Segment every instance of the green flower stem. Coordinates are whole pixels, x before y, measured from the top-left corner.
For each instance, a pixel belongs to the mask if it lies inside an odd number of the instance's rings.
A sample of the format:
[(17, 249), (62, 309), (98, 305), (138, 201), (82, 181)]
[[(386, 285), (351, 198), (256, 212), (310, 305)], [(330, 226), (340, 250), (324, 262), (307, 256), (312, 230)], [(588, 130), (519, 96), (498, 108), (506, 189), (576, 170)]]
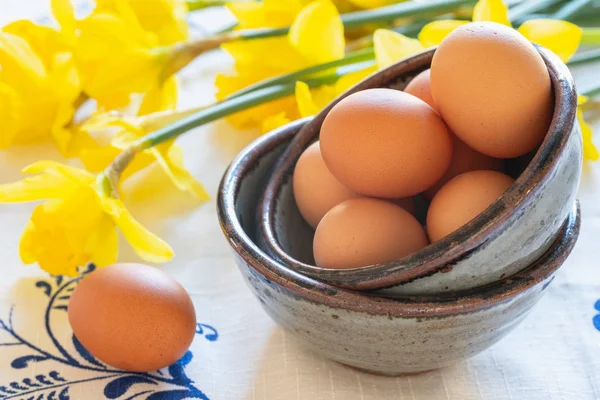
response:
[(600, 49), (595, 49), (593, 50), (587, 51), (580, 53), (576, 54), (571, 58), (567, 64), (570, 66), (587, 63), (588, 62), (600, 60)]
[(567, 20), (571, 18), (592, 3), (592, 0), (571, 0), (552, 15), (552, 18), (562, 20)]
[(510, 9), (509, 14), (511, 21), (521, 23), (525, 18), (528, 15), (534, 14), (553, 6), (561, 2), (563, 0), (528, 0), (530, 1), (525, 1), (516, 5)]
[[(295, 90), (295, 83), (282, 84), (264, 88), (239, 96), (230, 98), (201, 110), (170, 125), (164, 127), (152, 132), (135, 142), (132, 146), (139, 150), (143, 150), (175, 138), (184, 133), (194, 128), (213, 121), (267, 102), (279, 99), (293, 94)], [(340, 72), (331, 73), (317, 78), (306, 80), (307, 85), (312, 88), (336, 82), (342, 76), (363, 68), (356, 68)]]
[(391, 21), (398, 18), (419, 16), (434, 13), (442, 13), (452, 11), (461, 6), (475, 4), (475, 0), (429, 0), (420, 2), (411, 1), (371, 10), (345, 14), (341, 17), (345, 28), (351, 28), (371, 23)]
[(249, 86), (233, 94), (230, 98), (234, 98), (245, 95), (250, 92), (266, 88), (271, 86), (290, 83), (294, 83), (296, 81), (305, 79), (309, 76), (324, 71), (341, 66), (357, 63), (374, 59), (374, 48), (369, 48), (349, 53), (344, 58), (313, 66), (287, 74), (280, 75), (276, 77), (264, 80)]
[(598, 95), (600, 95), (600, 86), (590, 89), (588, 89), (582, 92), (581, 95), (589, 97), (594, 97)]
[(583, 32), (581, 44), (584, 45), (600, 45), (600, 28), (595, 27), (593, 28), (583, 28)]

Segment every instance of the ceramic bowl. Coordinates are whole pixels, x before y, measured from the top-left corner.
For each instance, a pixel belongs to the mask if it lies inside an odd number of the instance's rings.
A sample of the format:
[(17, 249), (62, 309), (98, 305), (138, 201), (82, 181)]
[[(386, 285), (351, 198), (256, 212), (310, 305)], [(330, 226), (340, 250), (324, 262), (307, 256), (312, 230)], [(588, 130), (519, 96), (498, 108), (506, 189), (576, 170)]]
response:
[(260, 138), (235, 159), (222, 180), (218, 196), (218, 212), (221, 225), (244, 279), (267, 313), (280, 325), (317, 354), (350, 366), (379, 374), (394, 375), (435, 369), (475, 355), (495, 343), (515, 327), (522, 320), (541, 297), (575, 243), (579, 230), (579, 211), (573, 206), (553, 245), (533, 264), (511, 277), (483, 288), (460, 293), (421, 297), (385, 298), (339, 288), (302, 275), (266, 254), (256, 243), (256, 207), (273, 165), (305, 121), (300, 121)]
[(481, 286), (515, 274), (539, 258), (555, 240), (574, 203), (579, 183), (582, 163), (582, 139), (576, 119), (577, 97), (571, 76), (567, 68), (553, 53), (539, 49), (550, 73), (555, 99), (554, 114), (547, 136), (524, 170), (519, 165), (524, 159), (509, 160), (507, 164), (521, 172), (514, 185), (484, 212), (454, 233), (416, 253), (398, 261), (352, 269), (323, 269), (315, 266), (312, 251), (313, 230), (302, 219), (293, 198), (292, 176), (296, 161), (306, 147), (317, 139), (324, 118), (334, 105), (349, 94), (371, 88), (383, 87), (402, 90), (413, 77), (430, 66), (435, 48), (402, 61), (371, 76), (339, 97), (303, 127), (283, 153), (266, 185), (265, 193), (258, 210), (260, 244), (270, 255), (296, 271), (333, 285), (356, 290), (377, 290), (381, 295), (430, 294), (463, 290)]

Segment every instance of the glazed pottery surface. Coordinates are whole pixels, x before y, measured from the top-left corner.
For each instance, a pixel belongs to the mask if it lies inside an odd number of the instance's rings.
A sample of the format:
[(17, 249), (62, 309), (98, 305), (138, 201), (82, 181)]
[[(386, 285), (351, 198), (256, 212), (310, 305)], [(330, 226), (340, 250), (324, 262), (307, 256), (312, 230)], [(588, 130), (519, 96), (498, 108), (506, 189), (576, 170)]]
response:
[(479, 216), (449, 236), (402, 260), (359, 268), (335, 270), (315, 267), (312, 252), (313, 231), (303, 220), (293, 199), (292, 176), (296, 161), (305, 148), (318, 139), (321, 124), (329, 111), (338, 101), (352, 93), (370, 88), (384, 87), (402, 90), (415, 75), (429, 67), (435, 50), (430, 50), (400, 62), (371, 76), (335, 100), (318, 115), (304, 126), (279, 158), (271, 176), (265, 182), (266, 188), (258, 210), (258, 243), (273, 257), (295, 271), (334, 285), (355, 290), (376, 290), (378, 294), (389, 296), (446, 293), (479, 287), (512, 275), (527, 267), (544, 254), (554, 241), (572, 209), (580, 180), (582, 161), (582, 139), (576, 119), (577, 96), (568, 68), (551, 52), (540, 49), (551, 76), (555, 98), (555, 110), (549, 132), (536, 154), (509, 162), (519, 170), (519, 164), (527, 165), (512, 187)]
[(288, 145), (293, 136), (307, 121), (303, 120), (289, 125), (259, 139), (236, 158), (222, 180), (218, 197), (218, 211), (221, 225), (243, 277), (266, 311), (275, 321), (316, 353), (349, 366), (380, 374), (394, 375), (424, 371), (441, 367), (472, 356), (494, 344), (516, 326), (537, 302), (574, 245), (579, 231), (579, 211), (573, 207), (555, 242), (543, 256), (529, 267), (511, 277), (486, 287), (459, 293), (420, 297), (384, 298), (332, 286), (302, 275), (271, 257), (256, 245), (256, 207), (265, 184), (270, 176), (273, 165)]

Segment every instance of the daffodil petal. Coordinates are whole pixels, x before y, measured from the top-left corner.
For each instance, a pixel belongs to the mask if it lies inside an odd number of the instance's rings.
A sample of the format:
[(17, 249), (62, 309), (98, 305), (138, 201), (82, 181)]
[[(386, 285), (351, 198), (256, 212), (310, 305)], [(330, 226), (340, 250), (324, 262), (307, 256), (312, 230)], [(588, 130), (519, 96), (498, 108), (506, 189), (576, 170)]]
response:
[(288, 115), (284, 112), (281, 112), (274, 115), (267, 117), (263, 122), (261, 128), (261, 133), (267, 133), (272, 131), (292, 121), (286, 116)]
[(2, 65), (2, 69), (0, 69), (0, 75), (7, 81), (13, 80), (23, 84), (27, 84), (33, 86), (38, 85), (40, 80), (46, 77), (46, 71), (41, 59), (35, 53), (24, 39), (18, 36), (5, 32), (0, 32), (0, 65)]
[(161, 45), (170, 45), (179, 42), (185, 41), (189, 36), (189, 28), (186, 18), (188, 10), (187, 4), (185, 0), (153, 0), (150, 2), (146, 0), (127, 0), (142, 28), (147, 31), (155, 33), (157, 36)]
[(308, 85), (304, 82), (298, 81), (295, 86), (295, 93), (296, 99), (301, 117), (306, 117), (316, 115), (320, 111), (318, 107), (314, 101)]
[(183, 151), (176, 145), (167, 143), (153, 147), (150, 151), (154, 156), (159, 164), (175, 185), (180, 190), (188, 192), (200, 200), (208, 200), (210, 197), (203, 185), (194, 178), (184, 166), (183, 155)]
[(0, 149), (4, 149), (8, 147), (12, 144), (20, 126), (20, 121), (22, 117), (23, 107), (22, 101), (19, 97), (18, 92), (11, 87), (1, 82), (0, 83), (0, 119), (2, 122), (2, 132), (0, 135)]
[(475, 6), (473, 12), (473, 21), (480, 22), (485, 21), (489, 21), (503, 24), (508, 26), (512, 26), (508, 15), (508, 7), (503, 0), (479, 0)]
[(59, 162), (48, 160), (40, 160), (25, 167), (22, 171), (23, 174), (40, 174), (46, 172), (62, 176), (73, 182), (83, 185), (88, 185), (94, 181), (96, 177), (88, 172), (78, 168), (59, 163)]
[(52, 127), (51, 134), (54, 141), (57, 147), (63, 156), (67, 156), (69, 151), (70, 143), (72, 136), (71, 132), (68, 128), (64, 128), (59, 125)]
[(300, 13), (307, 1), (305, 0), (263, 0), (264, 22), (269, 26), (277, 27), (290, 26), (293, 22), (298, 13)]
[(336, 93), (340, 94), (344, 92), (377, 71), (377, 66), (373, 66), (364, 69), (347, 74), (343, 76), (336, 82), (335, 87)]
[(75, 41), (76, 21), (73, 7), (70, 0), (51, 0), (51, 7), (52, 13), (54, 17), (61, 26), (61, 30), (63, 34), (70, 44), (74, 44)]
[(304, 56), (309, 62), (317, 64), (342, 58), (344, 54), (345, 41), (344, 34), (344, 28), (337, 10), (335, 6), (328, 0), (318, 0), (309, 4), (299, 13), (291, 27), (288, 37), (292, 46)]
[[(22, 172), (30, 174), (39, 174), (39, 175), (28, 177), (16, 182), (0, 185), (0, 203), (14, 203), (35, 201), (47, 199), (57, 199), (62, 198), (67, 194), (81, 187), (82, 183), (78, 176), (57, 166), (65, 167), (53, 161), (40, 161), (25, 168)], [(82, 184), (90, 184), (89, 180)]]
[[(35, 231), (35, 226), (31, 221), (28, 221), (24, 232), (21, 237), (19, 245), (19, 253), (21, 260), (24, 264), (32, 264), (36, 262), (34, 237)], [(37, 207), (42, 207), (41, 205)]]
[(179, 89), (178, 81), (176, 76), (171, 76), (160, 86), (155, 87), (145, 95), (137, 115), (145, 115), (160, 111), (173, 110), (177, 108), (178, 94), (178, 87)]
[(467, 21), (453, 20), (437, 20), (429, 23), (422, 28), (418, 36), (419, 40), (425, 48), (430, 48), (439, 45), (450, 33), (459, 27), (468, 23)]
[(405, 58), (423, 51), (425, 48), (418, 40), (409, 38), (406, 36), (390, 30), (380, 29), (373, 34), (375, 54), (378, 67), (381, 69), (393, 64)]
[(76, 68), (74, 57), (71, 53), (59, 53), (54, 56), (52, 63), (51, 71), (49, 75), (54, 87), (54, 91), (58, 98), (62, 100), (63, 106), (69, 105), (74, 112), (73, 102), (81, 95), (81, 82), (80, 77)]
[(70, 199), (54, 200), (43, 204), (35, 208), (20, 242), (19, 250), (23, 263), (30, 263), (37, 262), (41, 269), (53, 275), (78, 276), (78, 266), (85, 264), (88, 260), (88, 256), (79, 242), (89, 233), (90, 226), (84, 226), (87, 221), (75, 221), (75, 225), (73, 225), (74, 210), (78, 210), (71, 201), (77, 203), (82, 199), (74, 197)]
[(158, 263), (169, 261), (174, 255), (173, 251), (169, 245), (157, 236), (152, 233), (135, 220), (120, 200), (106, 197), (101, 197), (101, 205), (105, 212), (109, 214), (124, 236), (137, 254), (146, 261)]
[(576, 25), (566, 21), (555, 20), (551, 19), (537, 19), (525, 21), (519, 28), (518, 31), (529, 40), (554, 52), (565, 63), (573, 56), (579, 47), (582, 36), (582, 29)]
[(61, 33), (49, 27), (38, 25), (28, 20), (17, 20), (3, 27), (2, 31), (18, 36), (25, 40), (31, 48), (42, 60), (46, 69), (49, 69), (52, 65), (54, 58), (57, 53), (62, 53), (71, 51), (62, 37)]
[(231, 2), (226, 4), (226, 8), (232, 13), (239, 23), (239, 29), (243, 29), (267, 27), (264, 14), (264, 5), (260, 2)]
[(102, 267), (113, 264), (117, 261), (118, 253), (118, 237), (116, 228), (114, 223), (108, 215), (105, 215), (101, 217), (93, 234), (89, 239), (87, 244), (86, 249), (89, 254), (91, 259), (97, 267)]

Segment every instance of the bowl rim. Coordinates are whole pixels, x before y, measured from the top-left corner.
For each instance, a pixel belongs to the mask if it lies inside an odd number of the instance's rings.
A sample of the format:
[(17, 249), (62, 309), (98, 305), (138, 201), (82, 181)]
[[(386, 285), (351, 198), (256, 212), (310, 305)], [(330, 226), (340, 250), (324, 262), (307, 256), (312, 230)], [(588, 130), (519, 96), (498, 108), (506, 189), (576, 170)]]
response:
[(395, 317), (415, 318), (432, 317), (438, 318), (453, 315), (471, 313), (510, 301), (543, 283), (542, 291), (552, 281), (556, 272), (571, 252), (577, 240), (580, 228), (580, 212), (578, 202), (573, 208), (559, 235), (548, 251), (529, 267), (510, 277), (486, 286), (457, 293), (426, 296), (380, 297), (363, 292), (348, 290), (325, 283), (299, 273), (288, 266), (284, 265), (268, 255), (257, 246), (245, 232), (237, 215), (236, 208), (240, 187), (245, 178), (258, 164), (263, 156), (272, 149), (290, 140), (309, 118), (291, 123), (260, 138), (244, 149), (234, 160), (224, 175), (220, 183), (217, 200), (217, 212), (222, 230), (231, 247), (242, 259), (247, 268), (254, 270), (266, 284), (278, 284), (281, 290), (287, 290), (293, 295), (315, 303), (322, 303), (334, 308), (343, 309), (375, 315), (386, 315), (390, 318)]
[(553, 53), (543, 48), (536, 46), (546, 65), (551, 79), (555, 100), (555, 107), (549, 131), (532, 160), (510, 188), (487, 209), (461, 228), (439, 241), (400, 260), (351, 269), (326, 269), (304, 263), (287, 254), (280, 245), (275, 230), (275, 211), (280, 189), (292, 173), (297, 160), (305, 148), (317, 139), (323, 120), (332, 107), (342, 99), (355, 92), (383, 85), (398, 77), (429, 68), (436, 48), (430, 49), (401, 61), (371, 75), (335, 99), (298, 133), (276, 163), (258, 208), (259, 234), (264, 241), (268, 253), (283, 263), (308, 276), (342, 287), (358, 290), (369, 290), (389, 288), (447, 271), (448, 266), (456, 264), (501, 234), (506, 227), (513, 224), (523, 210), (533, 202), (542, 189), (543, 184), (552, 174), (557, 160), (563, 152), (573, 133), (577, 107), (577, 96), (572, 78), (566, 65)]

